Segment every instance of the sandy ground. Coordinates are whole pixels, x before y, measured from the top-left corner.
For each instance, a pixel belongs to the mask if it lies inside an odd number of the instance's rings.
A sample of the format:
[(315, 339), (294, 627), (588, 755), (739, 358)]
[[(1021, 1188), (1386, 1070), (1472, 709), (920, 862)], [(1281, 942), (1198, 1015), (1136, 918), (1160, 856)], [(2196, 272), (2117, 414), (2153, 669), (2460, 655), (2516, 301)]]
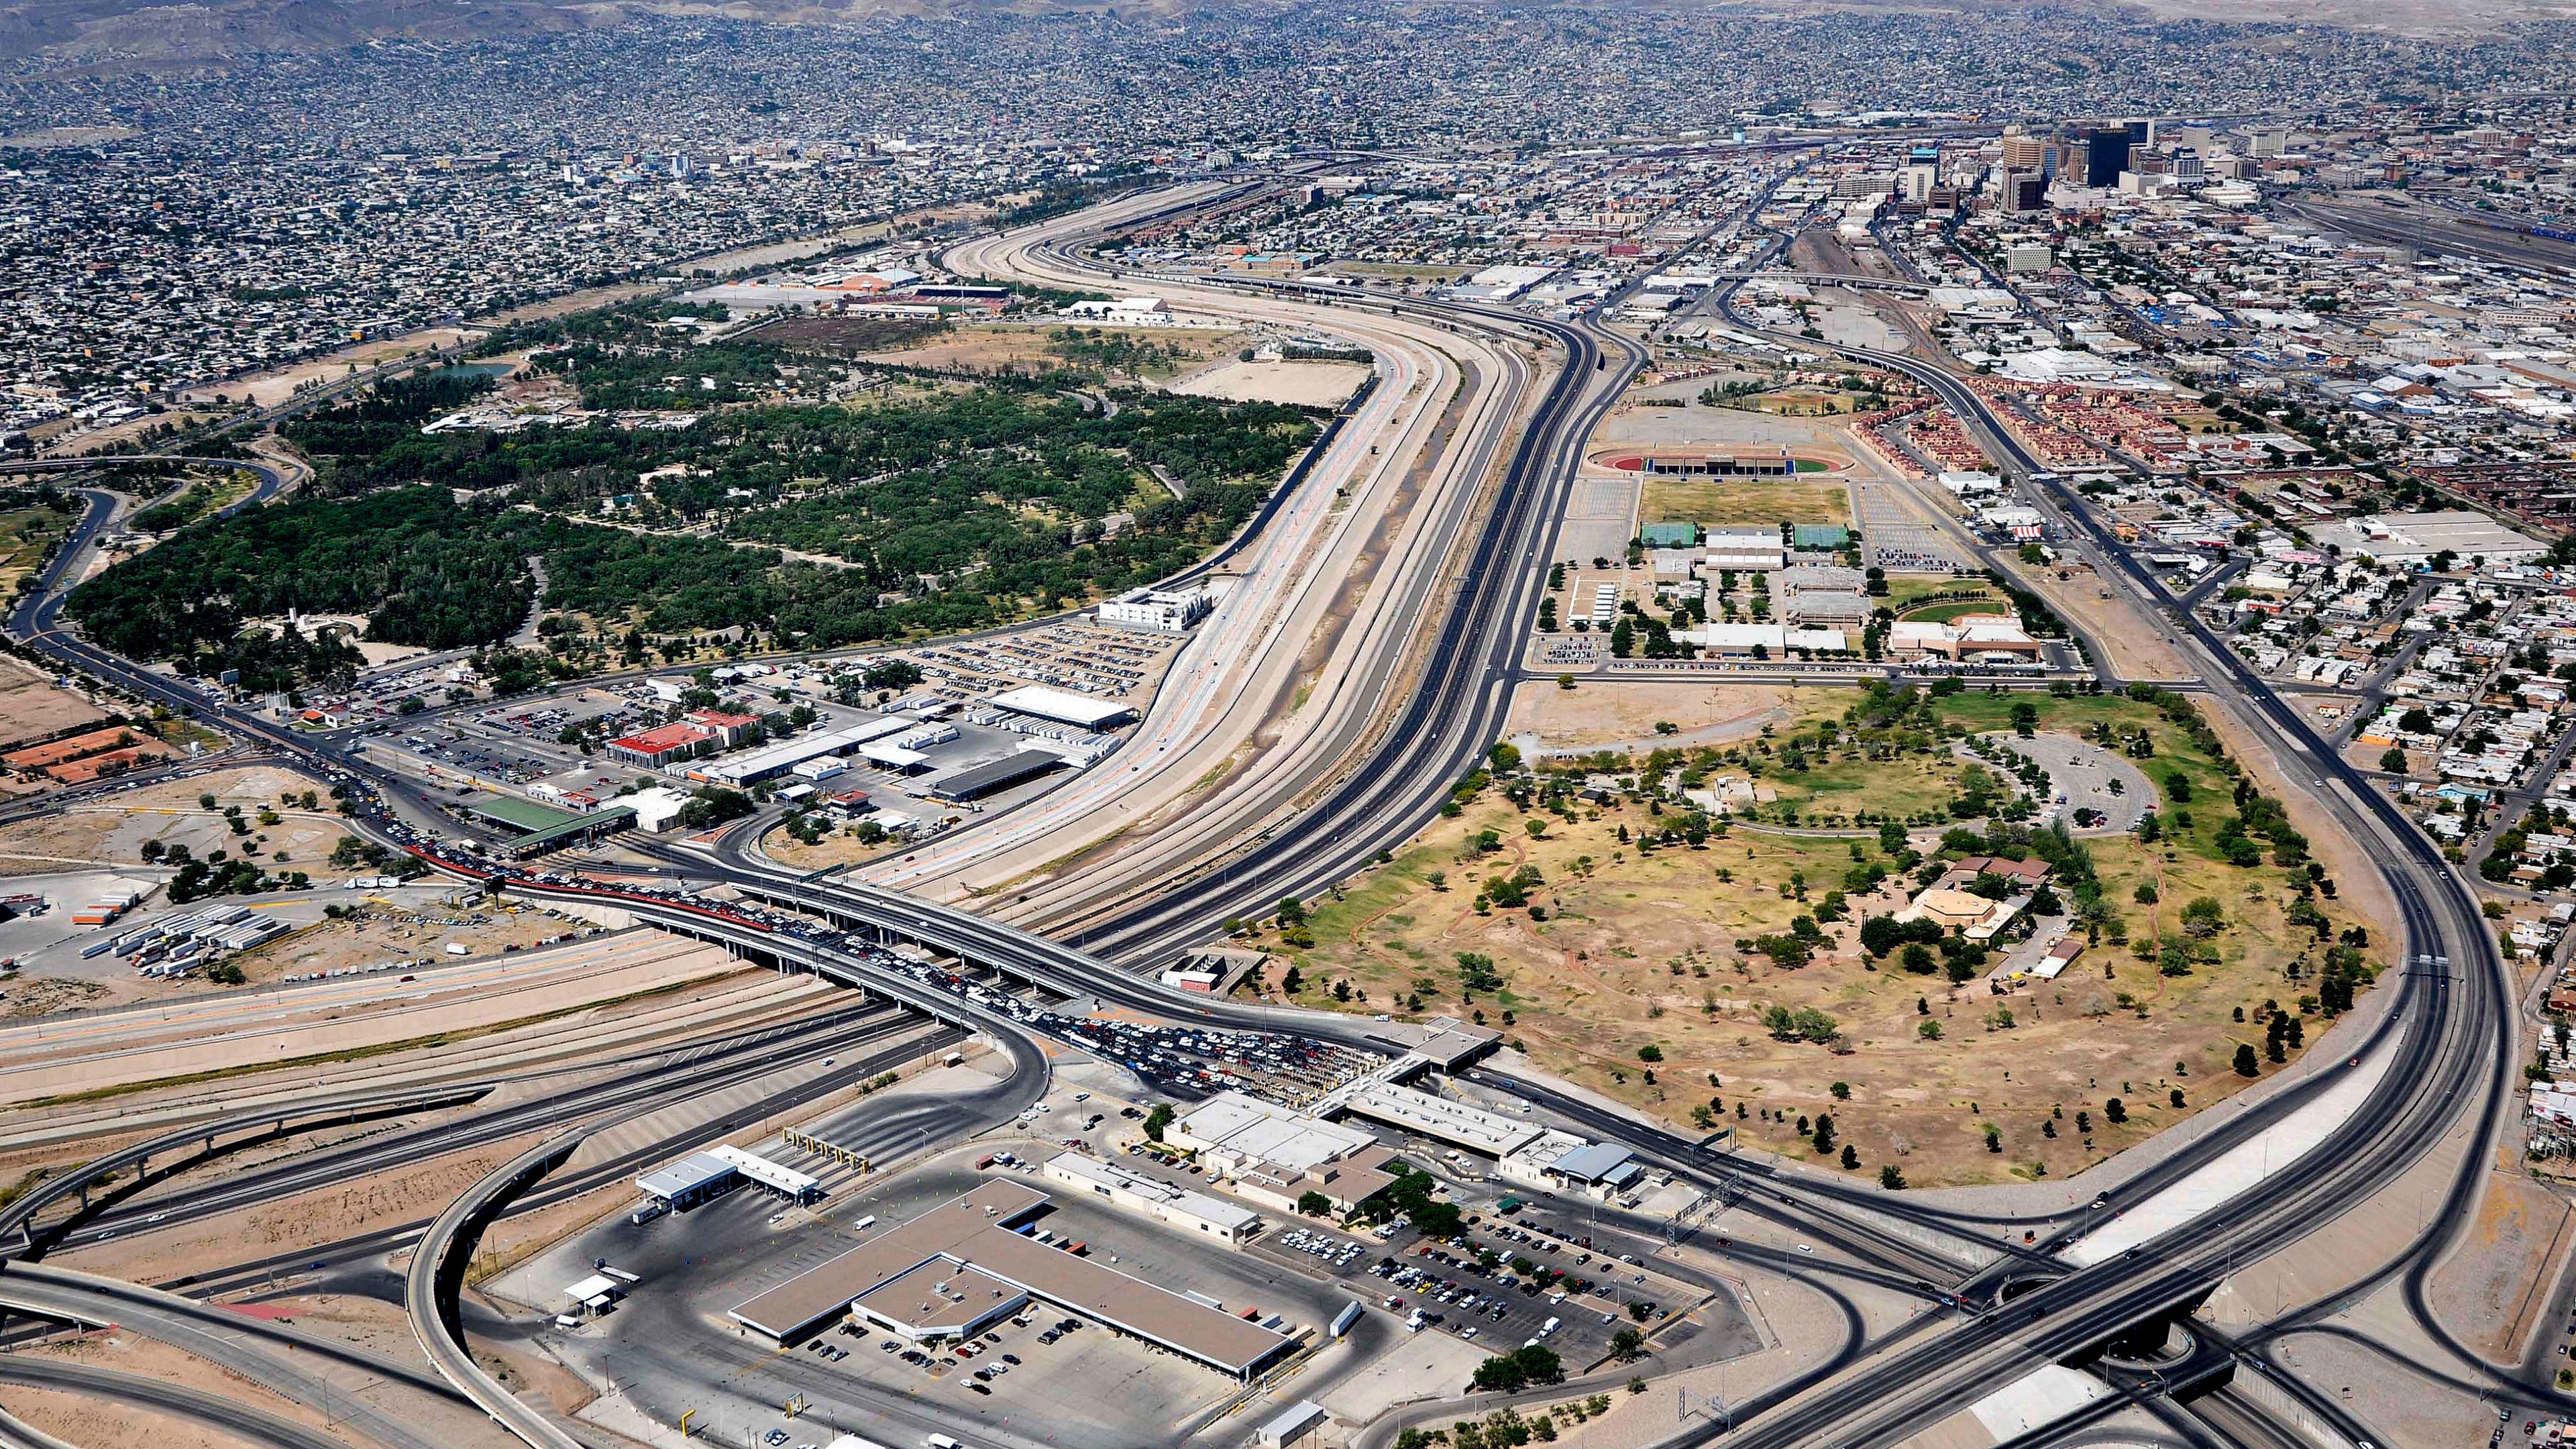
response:
[(51, 679), (15, 658), (0, 658), (0, 749), (15, 749), (18, 743), (107, 717), (74, 690), (54, 688)]
[[(346, 831), (333, 813), (284, 806), (280, 796), (313, 788), (300, 775), (265, 768), (156, 784), (97, 803), (74, 804), (57, 814), (33, 818), (0, 829), (0, 874), (53, 871), (73, 862), (125, 867), (142, 863), (143, 842), (158, 840), (165, 849), (183, 844), (200, 860), (221, 849), (283, 869), (302, 869), (317, 880), (343, 874), (329, 866), (328, 857)], [(225, 822), (222, 805), (240, 804), (251, 831), (236, 836)], [(228, 779), (214, 811), (203, 810), (196, 801), (219, 778)], [(277, 812), (277, 824), (256, 824), (262, 807)]]
[[(140, 1410), (127, 1409), (80, 1395), (13, 1386), (8, 1391), (7, 1409), (29, 1425), (90, 1449), (238, 1449), (246, 1442), (178, 1419)], [(103, 1367), (127, 1367), (113, 1358), (84, 1359)], [(101, 1345), (96, 1355), (121, 1354), (120, 1350)]]
[[(1504, 736), (1525, 752), (1648, 749), (1729, 743), (1758, 734), (1765, 724), (1782, 729), (1809, 715), (1839, 709), (1849, 691), (1691, 682), (1580, 682), (1574, 690), (1564, 690), (1551, 681), (1527, 681), (1517, 688)], [(1657, 723), (1675, 723), (1678, 732), (1666, 737), (1655, 732)]]
[(289, 975), (312, 975), (404, 957), (449, 955), (444, 948), (450, 941), (465, 945), (471, 957), (525, 948), (570, 929), (564, 921), (533, 910), (497, 913), (485, 924), (449, 925), (457, 913), (443, 910), (416, 910), (375, 901), (363, 907), (363, 914), (320, 922), (234, 958), (254, 984)]
[[(178, 1350), (123, 1331), (112, 1330), (28, 1351), (70, 1362), (199, 1388), (320, 1430), (326, 1425), (319, 1410), (308, 1410), (255, 1382)], [(10, 1389), (9, 1407), (36, 1427), (56, 1433), (85, 1449), (197, 1449), (235, 1449), (246, 1441), (183, 1421), (82, 1396)], [(55, 1405), (74, 1406), (67, 1418), (48, 1417)]]
[[(907, 348), (870, 354), (868, 360), (887, 364), (945, 370), (988, 371), (1012, 365), (1057, 366), (1065, 359), (1050, 349), (1051, 334), (1071, 324), (1051, 319), (1032, 323), (966, 324)], [(1232, 330), (1185, 328), (1096, 328), (1084, 323), (1082, 331), (1176, 350), (1190, 365), (1220, 356), (1240, 335)]]
[[(2107, 901), (2137, 939), (2149, 939), (2188, 898), (2220, 897), (2229, 926), (2214, 940), (2222, 959), (2167, 978), (2120, 946), (2098, 945), (2055, 983), (2030, 983), (2001, 996), (1981, 978), (1961, 986), (1863, 959), (1851, 921), (1825, 927), (1827, 947), (1803, 970), (1781, 970), (1737, 941), (1784, 930), (1808, 906), (1793, 898), (1797, 872), (1813, 898), (1845, 882), (1853, 840), (1741, 826), (1699, 850), (1666, 848), (1644, 858), (1619, 837), (1657, 824), (1641, 806), (1612, 806), (1571, 825), (1549, 817), (1544, 840), (1527, 836), (1522, 813), (1491, 794), (1316, 909), (1302, 1001), (1331, 1005), (1326, 989), (1339, 977), (1367, 995), (1347, 1010), (1424, 1012), (1484, 1013), (1545, 1067), (1680, 1126), (1713, 1097), (1743, 1140), (1822, 1164), (1793, 1131), (1796, 1117), (1830, 1111), (1868, 1176), (1893, 1163), (1916, 1185), (2072, 1174), (2245, 1086), (2227, 1062), (2247, 1030), (2231, 1012), (2297, 994), (2280, 977), (2292, 949), (2276, 870), (2253, 875), (2116, 836), (2090, 842)], [(1904, 761), (1873, 768), (1837, 761), (1833, 770), (1892, 769), (1884, 785), (1846, 777), (1838, 809), (1858, 799), (1907, 810), (1952, 788)], [(1771, 1006), (1821, 1009), (1836, 1020), (1851, 1053), (1771, 1037), (1762, 1018)], [(1528, 863), (1541, 872), (1536, 912), (1474, 909), (1475, 884)], [(1490, 956), (1504, 989), (1462, 993), (1458, 952)], [(1895, 910), (1905, 901), (1896, 881), (1851, 901), (1852, 917)], [(2134, 901), (2140, 882), (2159, 883), (2162, 905)], [(2003, 1152), (1985, 1150), (1985, 1122), (2003, 1128)], [(2356, 881), (2356, 864), (2324, 857), (2340, 881)], [(2104, 1102), (2122, 1097), (2129, 1121), (2113, 1127)], [(1479, 856), (1470, 838), (1494, 830), (1499, 846)], [(1926, 1019), (1941, 1026), (1937, 1041), (1918, 1034)], [(2075, 1118), (2090, 1113), (2091, 1143)]]
[(2495, 1361), (2517, 1359), (2523, 1342), (2535, 1326), (2535, 1316), (2545, 1310), (2548, 1290), (2576, 1232), (2576, 1215), (2561, 1196), (2534, 1182), (2500, 1172), (2489, 1176), (2474, 1230), (2460, 1251), (2444, 1262), (2434, 1276), (2428, 1293), (2441, 1320), (2459, 1330), (2471, 1347)]
[(1373, 371), (1364, 364), (1320, 361), (1246, 362), (1237, 359), (1226, 361), (1173, 385), (1170, 391), (1231, 401), (1262, 401), (1307, 407), (1338, 407), (1349, 399)]
[[(384, 980), (369, 1010), (353, 1004), (310, 1017), (280, 1012), (271, 1020), (252, 1015), (160, 1040), (153, 1026), (136, 1033), (82, 1034), (81, 1027), (119, 1025), (114, 1019), (68, 1023), (42, 1038), (20, 1029), (10, 1058), (0, 1062), (0, 1100), (16, 1101), (241, 1068), (250, 1064), (366, 1053), (393, 1044), (553, 1016), (683, 983), (728, 975), (739, 969), (722, 951), (651, 936), (594, 937), (562, 948), (561, 960), (579, 969), (553, 973), (513, 989), (491, 988), (434, 993), (430, 982), (405, 989), (400, 980)], [(565, 928), (547, 921), (549, 935)]]
[(69, 1268), (158, 1285), (189, 1274), (201, 1275), (297, 1246), (359, 1235), (430, 1217), (477, 1182), (537, 1142), (537, 1133), (424, 1163), (154, 1232), (138, 1233), (53, 1254), (51, 1260)]
[[(2071, 557), (2059, 568), (2014, 567), (2012, 571), (2052, 606), (2101, 643), (2111, 656), (2107, 662), (2117, 675), (2129, 679), (2177, 680), (2196, 677), (2196, 672), (2164, 637), (2156, 620), (2149, 618), (2122, 588)], [(2062, 572), (2070, 576), (2062, 582), (2057, 576)]]

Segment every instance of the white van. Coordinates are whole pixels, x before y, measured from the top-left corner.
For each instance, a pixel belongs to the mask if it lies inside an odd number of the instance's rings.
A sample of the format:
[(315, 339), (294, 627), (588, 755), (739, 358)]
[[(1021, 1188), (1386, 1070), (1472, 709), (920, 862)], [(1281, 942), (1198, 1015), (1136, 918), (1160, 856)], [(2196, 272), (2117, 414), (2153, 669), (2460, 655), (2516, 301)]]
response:
[(926, 1449), (967, 1449), (960, 1441), (946, 1435), (934, 1434), (925, 1441)]
[(858, 1219), (849, 1225), (854, 1231), (864, 1231), (874, 1226), (878, 1220), (877, 1215), (869, 1214)]
[(1539, 1337), (1545, 1337), (1553, 1334), (1560, 1327), (1560, 1318), (1551, 1315), (1544, 1322), (1539, 1332)]

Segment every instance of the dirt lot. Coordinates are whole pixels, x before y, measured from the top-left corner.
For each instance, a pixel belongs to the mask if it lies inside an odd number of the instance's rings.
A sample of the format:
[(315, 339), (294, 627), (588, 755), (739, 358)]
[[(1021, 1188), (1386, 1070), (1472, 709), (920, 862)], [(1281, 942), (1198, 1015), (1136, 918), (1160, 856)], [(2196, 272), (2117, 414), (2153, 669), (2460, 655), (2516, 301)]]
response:
[[(90, 1449), (240, 1449), (246, 1441), (186, 1421), (81, 1395), (11, 1387), (8, 1391), (8, 1408), (33, 1426)], [(323, 1414), (300, 1407), (264, 1387), (186, 1353), (117, 1329), (29, 1351), (70, 1363), (198, 1387), (321, 1431), (326, 1427)]]
[(534, 1133), (419, 1165), (305, 1193), (252, 1208), (55, 1253), (51, 1259), (65, 1267), (153, 1284), (216, 1270), (290, 1248), (378, 1231), (430, 1216), (540, 1138)]
[[(867, 354), (869, 361), (941, 370), (983, 373), (1014, 366), (1058, 367), (1069, 360), (1055, 336), (1065, 324), (1049, 322), (964, 324), (910, 346)], [(1097, 328), (1086, 326), (1080, 329), (1091, 342), (1125, 342), (1140, 348), (1151, 346), (1161, 364), (1143, 369), (1149, 374), (1168, 375), (1214, 358), (1231, 349), (1241, 334), (1228, 330), (1176, 328)]]
[[(2293, 1010), (2315, 981), (2284, 982), (2283, 967), (2318, 956), (2309, 933), (2288, 928), (2284, 870), (2221, 864), (2211, 843), (2228, 811), (2225, 778), (2178, 728), (2128, 700), (2047, 701), (2046, 727), (2146, 729), (2156, 746), (2150, 777), (2179, 770), (2192, 786), (2197, 819), (2152, 846), (2125, 835), (2087, 842), (2102, 889), (2103, 938), (2059, 979), (2000, 995), (1979, 975), (1960, 985), (1864, 958), (1854, 922), (1904, 906), (1904, 876), (1864, 893), (1854, 867), (1894, 866), (1878, 838), (1738, 827), (1702, 846), (1639, 851), (1635, 839), (1677, 821), (1620, 799), (1570, 822), (1487, 793), (1313, 913), (1314, 948), (1302, 951), (1302, 1001), (1330, 1006), (1334, 982), (1351, 985), (1350, 1011), (1485, 1013), (1545, 1066), (1685, 1125), (1710, 1106), (1749, 1143), (1817, 1160), (1795, 1121), (1829, 1111), (1864, 1175), (1894, 1164), (1913, 1185), (2069, 1174), (2244, 1085), (2229, 1067), (2238, 1042), (2263, 1043), (2262, 1027), (2237, 1022), (2272, 997)], [(2224, 924), (2205, 944), (2217, 957), (2170, 976), (2115, 939), (2180, 938), (2179, 907), (2200, 895), (2217, 902)], [(1739, 942), (1788, 931), (1836, 886), (1851, 890), (1848, 919), (1824, 925), (1811, 963), (1789, 970)], [(1818, 758), (1856, 800), (1890, 800), (1932, 761), (1912, 751), (1893, 762)], [(1839, 1025), (1838, 1046), (1775, 1038), (1765, 1021), (1771, 1007), (1821, 1010)], [(1528, 865), (1540, 872), (1528, 909), (1475, 909), (1478, 884)], [(2014, 700), (1964, 696), (1940, 703), (1943, 727), (1993, 728)], [(1489, 957), (1502, 985), (1471, 990), (1459, 952)], [(2339, 902), (2326, 901), (2331, 926), (2351, 923)], [(2110, 1097), (2122, 1098), (2126, 1123), (2106, 1120)], [(1937, 847), (1938, 831), (1915, 831), (1915, 849)], [(1986, 1150), (1987, 1122), (1999, 1128), (2000, 1151)]]
[(293, 396), (300, 385), (336, 380), (351, 372), (437, 349), (454, 346), (467, 337), (467, 330), (453, 326), (429, 328), (388, 339), (367, 342), (291, 367), (196, 389), (182, 395), (184, 402), (204, 403), (219, 395), (237, 403), (246, 397), (259, 407), (271, 407)]
[(13, 1386), (9, 1390), (8, 1408), (21, 1420), (38, 1429), (96, 1449), (239, 1449), (241, 1441), (181, 1420), (139, 1410), (124, 1409), (86, 1396)]
[[(1759, 733), (1766, 726), (1785, 730), (1809, 715), (1833, 712), (1848, 703), (1848, 691), (1672, 682), (1584, 682), (1569, 691), (1547, 681), (1528, 681), (1518, 688), (1504, 733), (1526, 750), (1650, 749), (1733, 742)], [(1677, 727), (1671, 735), (1658, 734), (1657, 725), (1668, 723)]]
[[(158, 840), (164, 849), (184, 843), (201, 860), (221, 848), (320, 876), (330, 873), (326, 861), (344, 831), (334, 813), (285, 803), (290, 794), (299, 802), (308, 790), (327, 808), (327, 790), (297, 772), (266, 766), (209, 773), (195, 779), (164, 782), (0, 828), (0, 874), (57, 870), (67, 863), (133, 864), (140, 861), (143, 843)], [(225, 806), (240, 806), (249, 834), (235, 836), (222, 813)], [(214, 795), (215, 808), (204, 808), (200, 797)], [(277, 816), (274, 823), (261, 823), (263, 809)]]
[[(2069, 561), (2061, 568), (2015, 568), (2023, 583), (2041, 595), (2050, 605), (2104, 645), (2111, 657), (2107, 663), (2124, 678), (2170, 680), (2193, 677), (2194, 671), (2126, 592), (2082, 563)], [(2057, 575), (2063, 570), (2070, 577), (2062, 582)]]
[(458, 912), (437, 909), (416, 910), (350, 892), (343, 899), (356, 903), (353, 915), (308, 926), (233, 958), (252, 983), (378, 963), (390, 958), (425, 956), (444, 959), (448, 942), (463, 944), (474, 957), (528, 946), (571, 929), (564, 921), (533, 910), (475, 912), (480, 924)]
[[(0, 750), (15, 748), (18, 743), (106, 719), (106, 715), (73, 690), (54, 688), (51, 678), (12, 658), (0, 658)], [(2, 788), (18, 788), (18, 782), (11, 782)]]
[(893, 840), (884, 840), (872, 845), (864, 843), (846, 831), (835, 831), (813, 846), (805, 845), (780, 830), (765, 839), (762, 848), (772, 859), (789, 868), (808, 871), (835, 865), (859, 864), (889, 853), (911, 848)]
[(1238, 359), (1224, 362), (1174, 386), (1172, 391), (1233, 401), (1262, 401), (1310, 407), (1337, 407), (1349, 399), (1372, 371), (1365, 364), (1318, 361), (1246, 362)]
[(1645, 479), (1641, 517), (1646, 522), (1685, 521), (1720, 527), (1770, 527), (1784, 521), (1795, 523), (1850, 523), (1851, 513), (1848, 491), (1840, 476), (1818, 473), (1784, 478), (1711, 479), (1656, 476)]

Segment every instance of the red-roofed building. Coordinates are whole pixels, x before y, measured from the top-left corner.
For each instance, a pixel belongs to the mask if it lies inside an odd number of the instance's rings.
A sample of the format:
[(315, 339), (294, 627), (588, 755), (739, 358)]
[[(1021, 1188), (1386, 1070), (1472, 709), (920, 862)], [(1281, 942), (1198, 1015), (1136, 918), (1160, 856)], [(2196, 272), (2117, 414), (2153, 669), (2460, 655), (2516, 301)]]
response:
[(714, 733), (728, 749), (739, 745), (759, 722), (756, 716), (705, 709), (691, 712), (684, 718)]
[(605, 748), (612, 759), (648, 768), (657, 768), (676, 759), (687, 757), (703, 745), (726, 750), (742, 743), (759, 722), (756, 716), (699, 709), (675, 722), (610, 741)]
[(686, 756), (702, 745), (721, 738), (716, 732), (691, 722), (681, 721), (612, 740), (605, 747), (610, 757), (623, 762), (648, 768), (657, 768), (673, 760)]

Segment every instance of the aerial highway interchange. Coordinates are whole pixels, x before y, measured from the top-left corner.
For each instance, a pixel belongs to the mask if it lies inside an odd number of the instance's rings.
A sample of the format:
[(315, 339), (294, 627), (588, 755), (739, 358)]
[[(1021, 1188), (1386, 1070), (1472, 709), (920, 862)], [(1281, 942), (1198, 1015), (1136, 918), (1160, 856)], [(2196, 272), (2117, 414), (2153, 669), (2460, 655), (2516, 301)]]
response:
[[(831, 1006), (693, 1034), (546, 1082), (460, 1083), (204, 1111), (145, 1150), (106, 1155), (0, 1210), (0, 1299), (24, 1342), (44, 1323), (105, 1324), (205, 1357), (308, 1409), (367, 1379), (318, 1432), (259, 1408), (49, 1359), (0, 1354), (0, 1379), (137, 1404), (268, 1442), (430, 1444), (464, 1424), (538, 1445), (626, 1442), (646, 1431), (572, 1416), (471, 1343), (537, 1331), (461, 1294), (484, 1232), (596, 1194), (753, 1124), (829, 1101), (872, 1175), (929, 1166), (1062, 1100), (1068, 1063), (1099, 1058), (1075, 1028), (1088, 1015), (1401, 1064), (1418, 1044), (1386, 1018), (1177, 990), (1160, 973), (1286, 899), (1323, 897), (1418, 836), (1505, 732), (1516, 689), (1551, 672), (1531, 662), (1529, 633), (1595, 433), (1654, 359), (1615, 317), (1636, 288), (1615, 288), (1560, 316), (1374, 287), (1142, 269), (1106, 247), (1139, 229), (1309, 184), (1352, 160), (1331, 156), (1116, 199), (1023, 228), (961, 237), (937, 257), (953, 276), (1015, 287), (1158, 296), (1172, 310), (1324, 336), (1369, 354), (1376, 379), (1302, 481), (1231, 547), (1228, 592), (1182, 647), (1130, 735), (1070, 781), (862, 866), (816, 872), (772, 858), (777, 814), (522, 863), (352, 731), (318, 731), (87, 641), (62, 611), (119, 499), (94, 483), (55, 560), (8, 614), (12, 640), (121, 696), (185, 713), (226, 738), (222, 760), (272, 762), (334, 787), (350, 830), (446, 881), (613, 929), (652, 928), (830, 986)], [(2038, 1211), (1889, 1191), (1656, 1123), (1601, 1096), (1499, 1061), (1461, 1069), (1450, 1088), (1466, 1100), (1620, 1147), (1696, 1196), (1684, 1218), (1532, 1191), (1527, 1222), (1730, 1303), (1800, 1301), (1770, 1332), (1775, 1354), (1620, 1443), (1869, 1446), (1966, 1442), (1963, 1413), (2044, 1374), (2080, 1374), (2094, 1389), (1976, 1443), (2402, 1443), (2281, 1351), (2328, 1314), (2394, 1283), (2425, 1372), (2513, 1415), (2576, 1407), (2542, 1375), (2502, 1371), (2447, 1327), (2425, 1284), (2472, 1228), (2511, 1106), (2519, 989), (2467, 884), (2437, 846), (2115, 533), (2111, 519), (2020, 442), (1986, 395), (1919, 353), (1804, 338), (1742, 310), (1731, 278), (1701, 304), (1730, 328), (1913, 379), (1982, 442), (2001, 474), (2187, 663), (2180, 685), (2224, 703), (2378, 868), (2404, 927), (2375, 993), (2304, 1069), (2226, 1105), (2083, 1201)], [(471, 1150), (487, 1169), (438, 1214), (199, 1270), (161, 1292), (44, 1260)], [(423, 1357), (334, 1347), (303, 1329), (206, 1305), (280, 1271), (354, 1274), (399, 1257), (399, 1303)], [(1032, 1430), (864, 1390), (806, 1421), (873, 1442), (1037, 1443)], [(1716, 1345), (1683, 1338), (1544, 1386), (1479, 1395), (1476, 1413), (1710, 1368)], [(971, 1043), (991, 1050), (987, 1078), (865, 1100), (857, 1086)], [(1337, 1433), (1377, 1446), (1457, 1414), (1442, 1402), (1395, 1403)], [(228, 1163), (251, 1143), (379, 1117), (392, 1127), (262, 1162)], [(2239, 1286), (2281, 1261), (2301, 1264), (2297, 1292), (2251, 1312)], [(1176, 1425), (1174, 1442), (1244, 1442), (1253, 1415)], [(2116, 692), (2112, 651), (2079, 620), (2083, 677)], [(1186, 1076), (1130, 1084), (1185, 1108), (1210, 1094)], [(232, 510), (264, 506), (288, 480), (254, 464), (260, 484)], [(1371, 1303), (1370, 1343), (1399, 1339), (1400, 1314)], [(1775, 205), (1768, 186), (1723, 220), (1744, 223)], [(1765, 270), (1794, 238), (1781, 230), (1745, 269)], [(755, 1421), (739, 1408), (715, 1433), (751, 1441)], [(685, 1399), (628, 1385), (637, 1407)]]

